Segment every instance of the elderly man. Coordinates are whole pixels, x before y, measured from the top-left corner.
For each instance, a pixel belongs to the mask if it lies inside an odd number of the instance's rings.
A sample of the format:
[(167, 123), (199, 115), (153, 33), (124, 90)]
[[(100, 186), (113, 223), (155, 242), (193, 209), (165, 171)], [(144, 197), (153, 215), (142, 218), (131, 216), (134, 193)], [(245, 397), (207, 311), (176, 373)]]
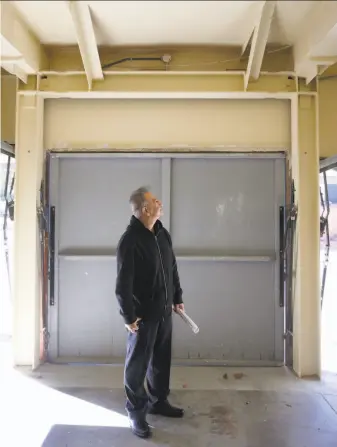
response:
[[(147, 188), (139, 188), (129, 197), (133, 215), (129, 225), (120, 240), (117, 251), (117, 269), (116, 294), (128, 333), (127, 350), (124, 377), (124, 382), (127, 400), (126, 406), (132, 431), (136, 435), (143, 438), (149, 437), (151, 433), (146, 417), (147, 412), (164, 416), (178, 418), (183, 416), (183, 410), (172, 406), (168, 401), (171, 361), (172, 311), (184, 310), (182, 295), (175, 256), (170, 235), (159, 220), (162, 214), (162, 204)], [(145, 377), (147, 382), (147, 394), (144, 387)]]

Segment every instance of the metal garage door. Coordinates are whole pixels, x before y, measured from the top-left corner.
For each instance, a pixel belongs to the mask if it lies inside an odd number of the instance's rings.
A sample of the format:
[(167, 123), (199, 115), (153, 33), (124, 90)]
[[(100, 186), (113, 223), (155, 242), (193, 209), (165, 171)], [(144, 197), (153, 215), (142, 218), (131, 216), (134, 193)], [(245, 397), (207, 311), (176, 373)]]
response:
[(95, 359), (99, 361), (115, 360), (124, 356), (126, 335), (114, 295), (116, 268), (115, 254), (117, 242), (131, 218), (128, 200), (131, 190), (146, 184), (164, 201), (164, 225), (170, 230), (177, 257), (186, 308), (200, 325), (200, 332), (196, 337), (177, 316), (174, 322), (174, 358), (239, 363), (283, 362), (283, 328), (284, 312), (279, 303), (279, 207), (284, 205), (284, 157), (277, 154), (120, 154), (52, 154), (50, 186), (52, 209), (55, 213), (55, 284), (51, 291), (49, 314), (50, 336), (49, 355), (51, 359)]

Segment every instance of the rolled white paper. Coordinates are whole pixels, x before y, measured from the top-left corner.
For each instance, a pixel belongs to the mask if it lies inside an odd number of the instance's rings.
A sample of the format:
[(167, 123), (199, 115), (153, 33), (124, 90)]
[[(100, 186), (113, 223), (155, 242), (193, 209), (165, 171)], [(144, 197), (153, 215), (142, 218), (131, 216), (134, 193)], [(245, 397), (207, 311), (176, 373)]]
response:
[(185, 323), (189, 325), (193, 332), (196, 334), (199, 332), (199, 328), (193, 320), (183, 311), (179, 310), (178, 313)]

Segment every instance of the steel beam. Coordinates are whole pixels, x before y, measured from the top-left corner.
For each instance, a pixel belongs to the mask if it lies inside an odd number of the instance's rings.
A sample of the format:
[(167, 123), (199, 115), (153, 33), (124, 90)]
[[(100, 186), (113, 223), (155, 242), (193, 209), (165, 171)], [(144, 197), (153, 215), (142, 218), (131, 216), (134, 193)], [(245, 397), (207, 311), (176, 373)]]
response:
[(247, 68), (245, 76), (245, 88), (246, 90), (251, 77), (255, 80), (259, 78), (262, 62), (266, 47), (270, 30), (270, 28), (274, 13), (276, 4), (276, 1), (272, 0), (268, 0), (263, 2), (260, 15), (259, 20), (254, 30)]
[(91, 91), (93, 80), (103, 80), (103, 73), (99, 56), (96, 39), (89, 6), (87, 2), (83, 1), (67, 1), (74, 25), (77, 39), (86, 75), (89, 88)]
[(153, 74), (117, 74), (106, 76), (104, 80), (99, 82), (93, 82), (91, 90), (88, 89), (87, 77), (84, 73), (68, 75), (49, 74), (30, 76), (26, 85), (22, 83), (19, 84), (19, 93), (26, 95), (38, 93), (47, 98), (145, 98), (180, 99), (197, 98), (202, 99), (243, 98), (251, 96), (258, 98), (273, 98), (282, 96), (286, 98), (293, 93), (297, 93), (298, 85), (296, 77), (283, 72), (278, 74), (261, 74), (258, 80), (250, 85), (249, 92), (245, 91), (244, 84), (244, 72), (235, 74), (178, 74), (174, 75)]

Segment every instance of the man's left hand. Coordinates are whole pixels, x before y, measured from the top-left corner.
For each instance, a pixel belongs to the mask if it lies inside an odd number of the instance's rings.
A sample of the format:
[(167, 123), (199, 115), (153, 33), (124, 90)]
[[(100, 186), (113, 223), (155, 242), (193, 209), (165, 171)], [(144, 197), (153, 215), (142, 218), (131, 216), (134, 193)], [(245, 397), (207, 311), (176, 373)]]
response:
[(173, 305), (173, 308), (174, 312), (178, 313), (180, 311), (184, 312), (185, 308), (184, 309), (184, 305), (182, 302), (181, 304)]

